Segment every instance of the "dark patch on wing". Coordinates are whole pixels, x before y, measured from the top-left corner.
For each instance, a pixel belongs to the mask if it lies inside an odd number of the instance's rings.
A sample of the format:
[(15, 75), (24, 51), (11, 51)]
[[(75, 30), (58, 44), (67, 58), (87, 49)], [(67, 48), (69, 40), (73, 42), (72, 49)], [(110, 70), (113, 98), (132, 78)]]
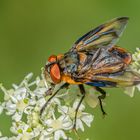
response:
[(85, 34), (74, 43), (75, 45), (79, 43), (79, 42), (83, 40), (84, 41), (88, 38), (95, 34), (103, 29), (104, 26), (102, 25), (98, 27), (97, 27), (94, 29)]

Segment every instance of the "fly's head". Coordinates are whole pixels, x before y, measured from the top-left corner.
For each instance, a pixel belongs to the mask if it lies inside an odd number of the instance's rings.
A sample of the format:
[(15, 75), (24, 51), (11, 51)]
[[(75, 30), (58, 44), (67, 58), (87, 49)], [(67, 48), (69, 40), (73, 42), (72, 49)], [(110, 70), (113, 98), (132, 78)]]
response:
[(51, 55), (48, 60), (48, 64), (46, 64), (44, 73), (45, 75), (46, 80), (52, 84), (57, 84), (61, 82), (61, 73), (57, 58), (57, 56), (53, 55)]

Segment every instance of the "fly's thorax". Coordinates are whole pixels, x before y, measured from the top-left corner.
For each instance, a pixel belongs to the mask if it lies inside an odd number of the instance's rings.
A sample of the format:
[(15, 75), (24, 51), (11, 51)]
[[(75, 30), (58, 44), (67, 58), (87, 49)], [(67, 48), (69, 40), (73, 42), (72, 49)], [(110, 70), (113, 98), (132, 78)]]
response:
[(59, 60), (58, 64), (59, 62), (59, 66), (63, 74), (70, 75), (71, 75), (71, 74), (76, 72), (79, 64), (79, 58), (77, 53), (75, 52), (69, 52), (63, 55), (65, 56), (60, 60)]

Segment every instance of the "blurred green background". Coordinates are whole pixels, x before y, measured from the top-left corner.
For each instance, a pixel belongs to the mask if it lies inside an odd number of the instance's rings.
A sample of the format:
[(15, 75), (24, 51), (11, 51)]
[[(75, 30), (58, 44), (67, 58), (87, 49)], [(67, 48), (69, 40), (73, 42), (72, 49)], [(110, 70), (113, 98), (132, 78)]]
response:
[[(130, 17), (130, 20), (126, 30), (118, 44), (132, 52), (134, 52), (135, 48), (140, 46), (140, 7), (140, 0), (115, 0), (117, 1), (109, 0), (39, 0), (0, 0), (0, 81), (8, 88), (10, 88), (12, 83), (19, 83), (28, 72), (33, 72), (35, 76), (40, 75), (40, 69), (45, 63), (48, 57), (53, 54), (65, 53), (79, 37), (91, 29), (104, 22), (113, 18), (121, 16), (126, 16)], [(88, 137), (92, 140), (125, 140), (140, 139), (140, 94), (136, 93), (133, 99), (124, 94), (122, 89), (108, 89), (107, 90), (110, 95), (106, 100), (106, 104), (105, 109), (108, 114), (107, 117), (103, 119), (99, 108), (92, 110), (93, 109), (88, 110), (96, 116), (91, 128), (86, 128), (85, 133), (80, 133), (82, 140), (84, 140)], [(10, 125), (10, 120), (3, 114), (0, 118), (0, 130), (6, 135), (10, 135), (8, 128)]]

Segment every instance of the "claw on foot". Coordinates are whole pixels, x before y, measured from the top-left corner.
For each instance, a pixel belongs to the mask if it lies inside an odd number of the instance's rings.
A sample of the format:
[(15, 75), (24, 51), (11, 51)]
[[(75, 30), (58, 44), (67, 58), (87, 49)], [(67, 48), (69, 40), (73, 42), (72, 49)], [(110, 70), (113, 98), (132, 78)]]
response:
[(103, 118), (105, 118), (107, 114), (106, 112), (103, 112)]

